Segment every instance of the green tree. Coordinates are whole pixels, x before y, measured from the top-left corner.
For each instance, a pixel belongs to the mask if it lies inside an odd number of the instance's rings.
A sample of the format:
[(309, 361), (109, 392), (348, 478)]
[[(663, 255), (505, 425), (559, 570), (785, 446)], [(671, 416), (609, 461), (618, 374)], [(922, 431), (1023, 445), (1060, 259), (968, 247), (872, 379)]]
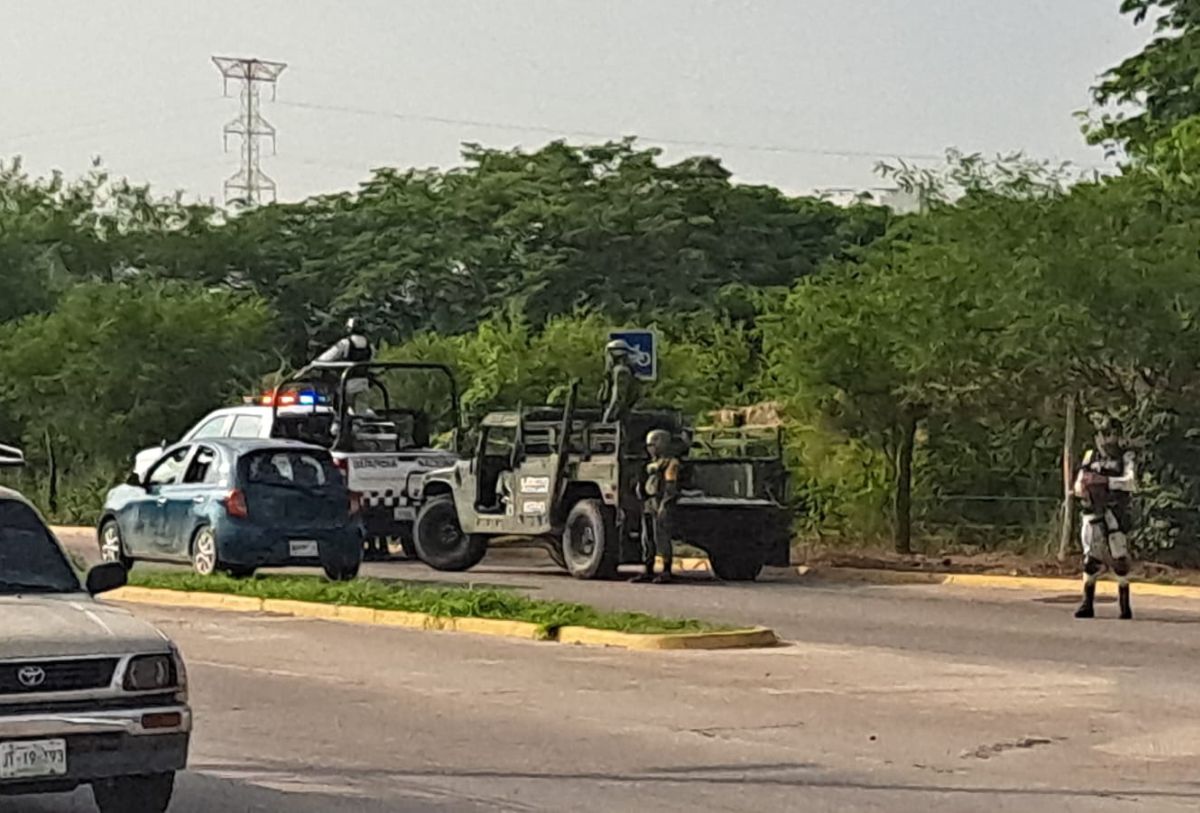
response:
[(1125, 147), (1133, 156), (1148, 156), (1155, 144), (1177, 125), (1200, 113), (1200, 3), (1195, 0), (1121, 0), (1121, 12), (1131, 16), (1136, 24), (1142, 24), (1152, 17), (1157, 34), (1144, 50), (1109, 70), (1093, 90), (1094, 101), (1103, 108), (1085, 129), (1091, 143), (1109, 142)]
[(134, 284), (85, 283), (66, 291), (54, 313), (30, 316), (0, 328), (0, 413), (9, 429), (18, 431), (36, 467), (52, 456), (62, 477), (75, 482), (116, 477), (137, 449), (178, 436), (200, 415), (223, 403), (263, 372), (269, 358), (270, 313), (260, 299), (174, 284), (141, 282)]

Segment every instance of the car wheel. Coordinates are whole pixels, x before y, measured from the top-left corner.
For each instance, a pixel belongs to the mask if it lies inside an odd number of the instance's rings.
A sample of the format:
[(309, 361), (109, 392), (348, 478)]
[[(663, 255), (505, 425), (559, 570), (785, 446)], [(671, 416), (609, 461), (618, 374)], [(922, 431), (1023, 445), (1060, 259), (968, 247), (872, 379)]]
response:
[(414, 542), (419, 558), (433, 568), (443, 571), (463, 571), (472, 568), (482, 560), (487, 550), (486, 536), (465, 534), (460, 526), (453, 496), (443, 495), (432, 499), (424, 505), (418, 515), (414, 531)]
[(714, 574), (723, 581), (754, 581), (761, 572), (763, 566), (758, 556), (745, 553), (732, 553), (714, 554), (710, 552), (709, 557), (711, 567)]
[(103, 523), (99, 532), (100, 552), (102, 561), (120, 563), (127, 571), (132, 568), (133, 560), (126, 556), (123, 542), (118, 523), (110, 519)]
[(96, 805), (101, 813), (164, 813), (168, 809), (173, 791), (175, 774), (171, 772), (155, 775), (120, 777), (94, 782), (92, 786), (93, 797)]
[(572, 576), (582, 579), (607, 579), (616, 577), (619, 563), (619, 544), (611, 510), (607, 509), (597, 500), (583, 500), (574, 505), (568, 515), (562, 539), (563, 558), (568, 571)]
[(193, 568), (196, 574), (203, 576), (211, 576), (218, 570), (217, 542), (214, 533), (210, 527), (204, 526), (197, 531), (193, 538), (191, 556)]

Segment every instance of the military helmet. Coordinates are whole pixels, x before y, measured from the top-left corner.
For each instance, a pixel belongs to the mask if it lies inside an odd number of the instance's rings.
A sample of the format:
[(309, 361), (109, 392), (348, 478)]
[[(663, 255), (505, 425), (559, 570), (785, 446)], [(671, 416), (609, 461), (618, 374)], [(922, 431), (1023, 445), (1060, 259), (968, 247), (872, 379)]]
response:
[(653, 429), (646, 436), (645, 443), (648, 449), (653, 449), (657, 451), (664, 452), (668, 449), (672, 440), (671, 433), (663, 429)]
[(631, 355), (637, 351), (627, 342), (621, 339), (616, 339), (609, 342), (605, 347), (606, 352), (610, 354)]
[(345, 328), (348, 333), (353, 333), (358, 327), (358, 320), (354, 317), (349, 317), (346, 321)]

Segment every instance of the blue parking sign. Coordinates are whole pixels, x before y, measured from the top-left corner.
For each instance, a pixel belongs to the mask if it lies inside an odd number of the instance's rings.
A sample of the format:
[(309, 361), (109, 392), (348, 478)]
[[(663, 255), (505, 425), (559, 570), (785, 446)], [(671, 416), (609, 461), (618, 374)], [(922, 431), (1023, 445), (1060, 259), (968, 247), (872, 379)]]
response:
[(648, 381), (656, 381), (658, 371), (656, 334), (651, 330), (624, 330), (611, 332), (609, 336), (609, 341), (622, 340), (634, 348), (633, 369), (635, 375), (639, 380)]

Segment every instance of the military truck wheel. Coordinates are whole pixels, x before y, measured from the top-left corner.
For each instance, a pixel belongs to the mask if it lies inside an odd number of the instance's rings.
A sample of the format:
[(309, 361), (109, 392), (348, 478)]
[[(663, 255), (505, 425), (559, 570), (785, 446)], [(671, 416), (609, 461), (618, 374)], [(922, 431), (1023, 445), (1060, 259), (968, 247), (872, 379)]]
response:
[(619, 563), (619, 542), (611, 512), (597, 500), (584, 500), (575, 504), (568, 515), (563, 534), (562, 547), (565, 567), (572, 576), (582, 579), (610, 579), (616, 576)]
[(710, 564), (715, 575), (723, 581), (754, 581), (761, 572), (763, 565), (758, 557), (744, 553), (731, 553), (715, 554), (710, 552), (709, 556)]
[(419, 559), (437, 570), (446, 571), (463, 571), (472, 568), (482, 560), (487, 550), (487, 537), (465, 534), (461, 529), (453, 497), (449, 495), (443, 495), (432, 499), (424, 505), (418, 515), (414, 530), (414, 543)]

